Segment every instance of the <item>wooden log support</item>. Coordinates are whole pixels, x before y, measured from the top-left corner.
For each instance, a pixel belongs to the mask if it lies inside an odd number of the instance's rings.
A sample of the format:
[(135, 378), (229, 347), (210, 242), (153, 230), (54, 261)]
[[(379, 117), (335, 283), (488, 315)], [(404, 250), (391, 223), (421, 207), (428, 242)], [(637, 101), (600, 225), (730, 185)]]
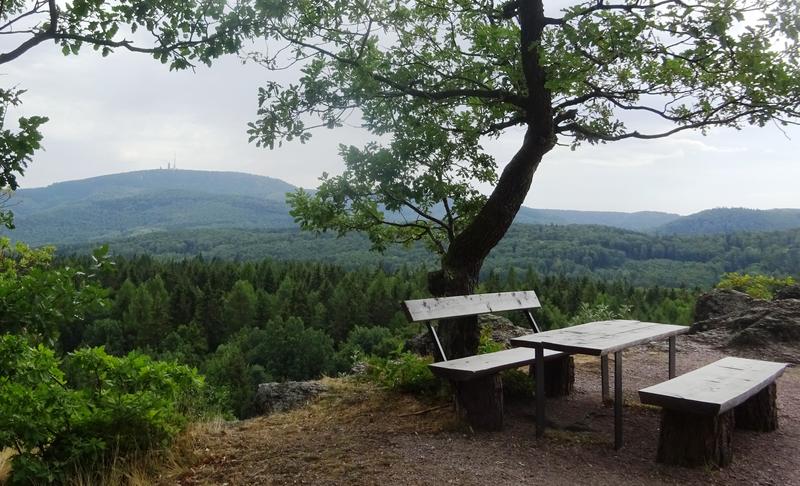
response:
[(732, 460), (731, 440), (734, 427), (760, 431), (771, 431), (777, 429), (776, 381), (786, 368), (787, 364), (731, 357), (727, 357), (720, 360), (665, 382), (640, 390), (639, 394), (642, 403), (663, 407), (657, 461), (669, 464), (689, 466), (727, 466)]
[(733, 409), (735, 412), (735, 424), (737, 429), (752, 430), (762, 432), (769, 432), (778, 429), (778, 420), (776, 400), (777, 394), (777, 387), (775, 382), (774, 382)]
[(735, 424), (735, 414), (733, 410), (717, 415), (705, 415), (667, 409), (663, 409), (661, 419), (661, 426), (657, 456), (657, 462), (666, 464), (692, 467), (701, 466), (711, 466), (724, 467), (732, 462), (732, 435)]
[[(545, 396), (551, 398), (569, 396), (574, 389), (575, 373), (574, 357), (567, 355), (562, 356), (548, 359), (546, 362), (544, 374), (544, 390)], [(535, 365), (530, 365), (529, 373), (536, 382), (537, 377)]]
[(453, 383), (456, 393), (456, 406), (460, 418), (468, 423), (474, 430), (491, 431), (497, 431), (503, 428), (503, 394), (502, 381), (499, 374), (495, 374), (476, 378), (472, 380)]
[(622, 389), (622, 351), (619, 351), (614, 354), (614, 402), (614, 423), (615, 439), (614, 446), (615, 450), (620, 450), (623, 445), (623, 418), (622, 420), (624, 399)]
[(545, 383), (546, 379), (544, 354), (544, 349), (541, 343), (535, 343), (536, 360), (534, 364), (535, 368), (535, 376), (545, 377), (545, 379), (538, 379), (535, 384), (536, 396), (536, 437), (543, 437), (545, 430), (545, 409), (546, 405), (545, 394)]
[(671, 336), (668, 340), (668, 375), (669, 379), (675, 378), (676, 374), (676, 336)]

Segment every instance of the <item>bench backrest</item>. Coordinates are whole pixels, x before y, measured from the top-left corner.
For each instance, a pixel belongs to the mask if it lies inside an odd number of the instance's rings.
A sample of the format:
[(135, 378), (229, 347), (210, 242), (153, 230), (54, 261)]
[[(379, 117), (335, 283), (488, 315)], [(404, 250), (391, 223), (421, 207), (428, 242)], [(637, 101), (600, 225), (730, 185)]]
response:
[(466, 295), (424, 299), (408, 300), (403, 302), (402, 306), (409, 321), (414, 322), (426, 321), (428, 327), (441, 358), (447, 360), (438, 337), (430, 321), (441, 319), (455, 318), (489, 313), (520, 310), (524, 312), (535, 333), (540, 331), (530, 311), (532, 309), (542, 307), (534, 291), (530, 291), (521, 291)]

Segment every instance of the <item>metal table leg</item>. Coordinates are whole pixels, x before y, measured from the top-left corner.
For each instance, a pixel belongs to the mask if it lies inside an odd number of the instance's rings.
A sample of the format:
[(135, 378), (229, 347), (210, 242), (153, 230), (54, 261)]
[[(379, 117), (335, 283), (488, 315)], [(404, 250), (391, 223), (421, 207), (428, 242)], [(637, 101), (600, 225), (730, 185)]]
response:
[(669, 379), (673, 379), (676, 375), (676, 336), (671, 336), (669, 339)]
[(601, 375), (602, 401), (604, 404), (610, 402), (609, 377), (609, 370), (608, 355), (602, 355), (601, 358)]
[(545, 374), (544, 369), (544, 347), (538, 342), (535, 347), (536, 390), (536, 436), (539, 437), (543, 436), (545, 428), (545, 393), (544, 378)]
[(614, 353), (615, 362), (614, 365), (615, 369), (614, 384), (615, 391), (614, 400), (614, 419), (615, 441), (615, 450), (619, 450), (623, 445), (623, 430), (622, 417), (623, 407), (622, 384), (622, 351), (618, 351)]

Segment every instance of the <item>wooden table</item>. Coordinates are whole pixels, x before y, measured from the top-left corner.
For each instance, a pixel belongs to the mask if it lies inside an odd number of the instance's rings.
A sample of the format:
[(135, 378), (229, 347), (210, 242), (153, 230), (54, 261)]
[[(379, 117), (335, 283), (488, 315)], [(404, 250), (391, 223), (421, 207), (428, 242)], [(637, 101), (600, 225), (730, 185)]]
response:
[(685, 326), (643, 322), (632, 320), (600, 321), (513, 338), (510, 343), (515, 346), (535, 348), (537, 358), (535, 363), (536, 383), (536, 422), (537, 436), (541, 436), (545, 430), (544, 359), (538, 359), (544, 356), (545, 349), (562, 351), (571, 354), (585, 354), (601, 357), (602, 388), (604, 400), (608, 398), (608, 355), (614, 352), (615, 362), (614, 391), (614, 403), (615, 449), (620, 449), (623, 444), (622, 413), (622, 351), (630, 347), (663, 339), (669, 339), (669, 361), (668, 374), (670, 379), (675, 376), (675, 352), (676, 336), (688, 332), (689, 328)]

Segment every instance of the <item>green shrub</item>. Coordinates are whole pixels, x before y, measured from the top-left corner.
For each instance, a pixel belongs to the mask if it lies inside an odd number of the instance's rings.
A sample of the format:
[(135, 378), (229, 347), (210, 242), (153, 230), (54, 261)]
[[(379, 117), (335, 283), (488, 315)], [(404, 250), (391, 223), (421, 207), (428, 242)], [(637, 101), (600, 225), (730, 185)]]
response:
[(477, 353), (478, 354), (485, 354), (500, 351), (506, 348), (504, 345), (493, 340), (491, 334), (491, 329), (488, 327), (484, 327), (481, 331)]
[(728, 289), (735, 290), (746, 293), (752, 297), (767, 300), (771, 300), (776, 292), (782, 288), (795, 284), (795, 280), (791, 277), (779, 278), (763, 275), (754, 275), (735, 273), (726, 273), (716, 286), (719, 289)]
[(101, 348), (83, 349), (71, 354), (63, 361), (57, 358), (53, 350), (40, 345), (32, 348), (22, 336), (6, 335), (0, 338), (0, 422), (0, 449), (11, 448), (17, 453), (12, 460), (11, 482), (19, 484), (63, 482), (71, 472), (92, 470), (109, 461), (111, 455), (122, 456), (164, 447), (181, 430), (204, 388), (203, 379), (190, 368), (176, 364), (153, 361), (149, 357), (133, 353), (121, 358), (110, 356)]
[(348, 339), (340, 345), (334, 358), (336, 371), (345, 372), (350, 370), (354, 364), (365, 356), (373, 356), (381, 358), (387, 358), (398, 355), (401, 351), (403, 342), (400, 338), (395, 336), (392, 331), (384, 327), (371, 327), (357, 326), (348, 333)]
[(630, 319), (632, 310), (631, 306), (623, 305), (616, 309), (604, 304), (591, 305), (585, 302), (580, 305), (577, 312), (569, 321), (569, 325), (576, 325), (590, 322), (620, 319)]
[(422, 357), (413, 353), (406, 352), (393, 359), (385, 359), (374, 357), (368, 360), (370, 376), (379, 384), (393, 390), (417, 394), (436, 394), (441, 389), (441, 382), (433, 375), (428, 366), (432, 361), (432, 357)]
[[(61, 343), (59, 339), (65, 331), (74, 331), (82, 328), (83, 322), (92, 316), (102, 315), (108, 305), (107, 299), (108, 291), (98, 285), (96, 273), (88, 274), (75, 268), (53, 266), (52, 261), (54, 248), (48, 247), (33, 249), (19, 242), (12, 247), (7, 237), (0, 237), (0, 327), (3, 331), (24, 334), (34, 343), (44, 343), (51, 346), (58, 344), (63, 352), (73, 342)], [(107, 247), (95, 250), (92, 272), (101, 272), (107, 265)]]

